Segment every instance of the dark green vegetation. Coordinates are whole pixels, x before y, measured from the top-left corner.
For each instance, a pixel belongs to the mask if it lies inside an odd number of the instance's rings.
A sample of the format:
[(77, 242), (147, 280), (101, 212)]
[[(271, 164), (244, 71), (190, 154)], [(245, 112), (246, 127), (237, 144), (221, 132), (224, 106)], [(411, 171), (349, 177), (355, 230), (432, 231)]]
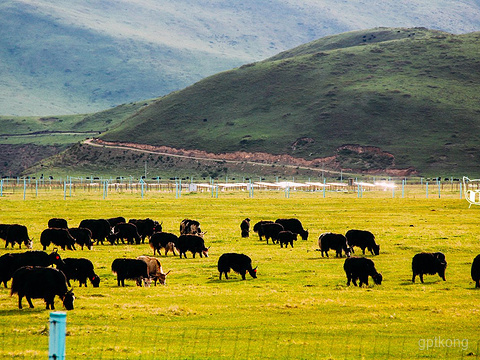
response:
[[(128, 218), (151, 218), (162, 221), (165, 230), (178, 233), (179, 222), (186, 217), (200, 220), (207, 246), (211, 246), (209, 258), (180, 259), (171, 255), (159, 258), (165, 271), (171, 270), (165, 287), (137, 288), (132, 281), (126, 281), (126, 288), (118, 288), (110, 267), (114, 258), (153, 254), (148, 245), (128, 246), (97, 246), (91, 251), (59, 251), (63, 257), (86, 257), (92, 260), (101, 279), (100, 288), (73, 286), (76, 296), (75, 309), (67, 313), (67, 357), (96, 359), (159, 358), (237, 359), (256, 358), (278, 359), (443, 358), (478, 358), (478, 316), (480, 291), (475, 289), (470, 277), (470, 263), (480, 251), (478, 236), (478, 208), (469, 208), (466, 200), (446, 199), (416, 199), (356, 198), (354, 194), (331, 193), (325, 200), (317, 193), (295, 192), (286, 200), (281, 192), (258, 192), (255, 199), (248, 199), (245, 193), (226, 193), (217, 199), (211, 199), (208, 193), (186, 195), (177, 200), (172, 193), (149, 192), (144, 199), (128, 193), (112, 193), (106, 201), (99, 200), (101, 193), (76, 193), (64, 202), (61, 192), (47, 191), (34, 200), (23, 201), (20, 195), (7, 194), (1, 201), (0, 223), (18, 222), (27, 225), (34, 240), (34, 249), (41, 249), (38, 240), (50, 217), (65, 217), (71, 226), (76, 225), (84, 218), (99, 218), (122, 215)], [(381, 247), (379, 256), (370, 256), (385, 279), (382, 284), (362, 288), (347, 286), (343, 266), (344, 259), (324, 258), (316, 251), (318, 235), (325, 231), (345, 233), (350, 228), (371, 229)], [(16, 297), (9, 297), (9, 288), (0, 290), (0, 324), (3, 332), (0, 350), (3, 358), (12, 355), (43, 358), (47, 340), (45, 327), (48, 317), (41, 300), (34, 300), (35, 309), (18, 310)], [(240, 237), (240, 221), (248, 216), (254, 221), (287, 216), (297, 216), (310, 231), (309, 241), (297, 240), (292, 250), (261, 242), (253, 232), (247, 240)], [(425, 284), (411, 284), (411, 258), (419, 251), (443, 251), (448, 263), (445, 283), (436, 275), (425, 275)], [(258, 269), (258, 278), (242, 281), (239, 275), (231, 273), (230, 280), (218, 280), (217, 259), (224, 252), (240, 252), (249, 255)], [(421, 340), (434, 338), (468, 340), (468, 349), (439, 347), (427, 350), (420, 348)], [(57, 297), (57, 310), (63, 310)], [(7, 251), (0, 245), (0, 255)]]
[[(222, 176), (228, 174), (262, 175), (265, 167), (252, 168), (246, 161), (261, 161), (272, 165), (268, 175), (300, 175), (285, 165), (312, 168), (313, 172), (303, 174), (309, 177), (325, 169), (361, 173), (382, 173), (403, 176), (416, 172), (422, 176), (460, 176), (466, 173), (478, 172), (480, 105), (480, 62), (477, 58), (480, 34), (453, 35), (421, 28), (378, 28), (372, 30), (350, 32), (317, 40), (258, 63), (253, 63), (209, 77), (182, 90), (157, 99), (147, 106), (128, 105), (84, 118), (70, 117), (77, 120), (74, 127), (64, 126), (53, 116), (51, 123), (66, 130), (102, 131), (101, 140), (203, 151), (207, 154), (235, 154), (237, 163), (226, 164), (226, 156), (219, 156), (219, 162), (215, 164), (201, 160), (172, 160), (164, 155), (132, 153), (127, 150), (97, 149), (76, 146), (61, 155), (26, 171), (26, 173), (42, 173), (46, 165), (52, 173), (96, 171), (125, 176), (125, 172), (137, 171), (141, 163), (152, 162), (158, 176), (165, 172), (172, 176)], [(17, 130), (43, 128), (26, 123), (17, 127), (18, 120), (6, 125)], [(86, 135), (67, 138), (70, 143)], [(206, 156), (193, 152), (190, 156)], [(52, 137), (48, 135), (47, 143), (51, 143)], [(37, 124), (43, 121), (31, 120)]]
[[(449, 172), (459, 174), (467, 170), (477, 169), (480, 111), (480, 95), (477, 85), (480, 81), (480, 63), (476, 55), (480, 41), (480, 34), (454, 35), (415, 27), (415, 29), (379, 29), (347, 33), (310, 43), (262, 62), (254, 63), (207, 78), (181, 91), (165, 96), (102, 136), (105, 140), (129, 142), (132, 138), (141, 143), (207, 151), (217, 153), (239, 151), (285, 154), (309, 160), (337, 155), (337, 150), (346, 143), (377, 147), (393, 155), (393, 161), (376, 163), (366, 159), (356, 161), (337, 159), (340, 167), (363, 171), (379, 168), (414, 168), (423, 173)], [(367, 151), (362, 156), (373, 157)]]
[(137, 103), (125, 104), (112, 109), (92, 114), (38, 117), (16, 117), (0, 116), (0, 175), (16, 175), (43, 159), (54, 155), (83, 140), (88, 137), (97, 136), (101, 133), (106, 131), (151, 102), (151, 99)]
[(0, 107), (3, 115), (49, 115), (93, 112), (120, 104), (164, 95), (189, 85), (209, 75), (249, 62), (262, 60), (279, 52), (322, 37), (360, 28), (365, 29), (377, 26), (424, 26), (455, 33), (464, 33), (479, 30), (480, 9), (478, 3), (455, 0), (433, 2), (426, 0), (386, 0), (381, 3), (341, 2), (334, 0), (292, 2), (288, 0), (229, 2), (181, 0), (167, 0), (160, 3), (155, 0), (113, 2), (99, 2), (59, 0), (54, 2), (47, 0), (26, 1), (4, 0), (0, 4), (0, 58), (2, 81), (0, 85)]

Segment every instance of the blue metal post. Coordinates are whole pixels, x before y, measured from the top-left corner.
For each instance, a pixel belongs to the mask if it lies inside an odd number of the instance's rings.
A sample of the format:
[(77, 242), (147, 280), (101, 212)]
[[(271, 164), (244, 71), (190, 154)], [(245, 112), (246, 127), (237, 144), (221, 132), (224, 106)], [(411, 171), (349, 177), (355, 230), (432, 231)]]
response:
[(26, 195), (26, 180), (24, 177), (24, 187), (23, 198), (25, 201)]
[(428, 198), (428, 180), (426, 183), (426, 198)]
[(406, 179), (402, 180), (402, 198), (404, 198), (405, 184), (406, 180), (404, 180)]
[(460, 188), (460, 199), (462, 199), (462, 182), (460, 182), (459, 185), (460, 185), (459, 190)]
[(36, 197), (38, 197), (38, 180), (36, 180)]
[(66, 312), (50, 312), (49, 329), (49, 360), (65, 360), (66, 346), (65, 347), (66, 340)]
[(143, 179), (140, 180), (141, 184), (141, 197), (143, 200), (144, 194), (144, 183)]
[(0, 197), (4, 196), (3, 195), (3, 181), (4, 183), (3, 178), (0, 182)]
[(440, 199), (441, 195), (441, 181), (438, 181), (438, 196)]
[(323, 198), (327, 197), (326, 196), (326, 178), (323, 178), (323, 185), (324, 183), (323, 190)]
[(66, 198), (66, 181), (64, 181), (64, 201)]

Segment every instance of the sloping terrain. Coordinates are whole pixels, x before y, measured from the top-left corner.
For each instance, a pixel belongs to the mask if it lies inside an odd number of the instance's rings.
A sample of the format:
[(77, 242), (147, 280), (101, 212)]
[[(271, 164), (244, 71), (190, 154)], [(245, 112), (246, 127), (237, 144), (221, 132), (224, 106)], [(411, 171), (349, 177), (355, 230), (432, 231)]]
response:
[(0, 4), (0, 115), (30, 115), (41, 116), (92, 112), (109, 108), (116, 105), (164, 95), (183, 88), (210, 75), (250, 62), (262, 60), (280, 52), (322, 37), (357, 29), (366, 29), (379, 26), (400, 27), (423, 26), (458, 34), (480, 30), (480, 9), (478, 1), (450, 0), (391, 0), (362, 2), (326, 0), (281, 0), (229, 2), (180, 0), (171, 1), (141, 0), (100, 1), (76, 0), (4, 0)]
[[(119, 125), (101, 136), (106, 141), (129, 142), (216, 153), (243, 151), (249, 153), (283, 154), (307, 160), (320, 159), (338, 154), (344, 157), (343, 167), (359, 171), (373, 170), (368, 160), (371, 154), (351, 149), (375, 147), (394, 156), (384, 164), (384, 168), (414, 168), (421, 172), (445, 172), (455, 174), (477, 167), (480, 117), (480, 94), (477, 89), (480, 78), (480, 62), (477, 57), (480, 34), (454, 35), (420, 28), (404, 29), (377, 29), (347, 33), (313, 42), (258, 63), (253, 63), (209, 77), (189, 87), (159, 99)], [(363, 154), (367, 161), (359, 159), (358, 154)]]

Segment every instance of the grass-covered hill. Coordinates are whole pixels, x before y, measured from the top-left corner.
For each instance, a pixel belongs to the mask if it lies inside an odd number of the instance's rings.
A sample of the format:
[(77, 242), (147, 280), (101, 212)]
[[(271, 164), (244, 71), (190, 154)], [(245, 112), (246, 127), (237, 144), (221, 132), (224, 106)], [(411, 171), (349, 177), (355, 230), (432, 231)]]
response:
[[(150, 100), (140, 102), (121, 105), (111, 109), (92, 114), (74, 115), (64, 115), (40, 117), (22, 117), (0, 116), (0, 175), (5, 176), (15, 176), (43, 159), (53, 156), (67, 149), (76, 143), (88, 137), (96, 136), (106, 131), (151, 102)], [(39, 164), (39, 171), (42, 172), (42, 166)]]
[(451, 0), (387, 0), (371, 2), (326, 0), (250, 0), (240, 1), (183, 0), (101, 1), (79, 0), (2, 0), (0, 4), (0, 115), (35, 115), (39, 116), (93, 112), (121, 104), (164, 95), (183, 88), (207, 76), (250, 62), (262, 60), (277, 53), (325, 36), (352, 30), (381, 26), (398, 27), (424, 26), (458, 34), (480, 30), (480, 7), (477, 1)]
[[(217, 153), (241, 151), (289, 155), (308, 160), (336, 156), (337, 164), (343, 168), (365, 171), (375, 168), (414, 168), (422, 174), (457, 174), (478, 171), (480, 111), (480, 63), (478, 56), (480, 33), (456, 35), (419, 28), (378, 28), (371, 30), (350, 32), (321, 39), (298, 47), (261, 62), (253, 63), (209, 77), (186, 88), (159, 99), (101, 136), (102, 140), (159, 145)], [(371, 164), (378, 152), (388, 155), (379, 163)]]

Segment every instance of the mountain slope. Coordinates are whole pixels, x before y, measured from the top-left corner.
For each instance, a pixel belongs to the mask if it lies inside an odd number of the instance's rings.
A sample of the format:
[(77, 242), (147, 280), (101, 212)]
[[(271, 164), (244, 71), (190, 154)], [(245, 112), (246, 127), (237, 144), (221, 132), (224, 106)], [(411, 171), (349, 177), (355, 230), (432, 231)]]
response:
[(280, 0), (228, 2), (180, 0), (159, 2), (154, 0), (88, 1), (50, 0), (4, 0), (0, 5), (0, 113), (4, 115), (47, 115), (81, 113), (101, 110), (115, 105), (164, 95), (189, 85), (209, 75), (254, 61), (258, 61), (283, 51), (324, 36), (361, 28), (370, 28), (378, 26), (424, 26), (454, 33), (462, 33), (480, 30), (480, 9), (478, 1), (440, 0), (433, 3), (427, 0), (392, 0), (369, 2), (340, 2), (333, 0)]
[(480, 40), (480, 34), (453, 35), (424, 29), (380, 29), (339, 35), (333, 43), (343, 44), (340, 48), (326, 47), (325, 40), (311, 43), (268, 60), (247, 65), (209, 77), (183, 90), (161, 98), (101, 137), (109, 141), (134, 142), (208, 151), (216, 153), (242, 151), (290, 155), (307, 160), (331, 156), (340, 151), (345, 157), (343, 167), (368, 171), (368, 162), (357, 162), (342, 145), (349, 144), (378, 147), (394, 156), (394, 162), (386, 166), (414, 167), (420, 171), (446, 171), (454, 173), (478, 167), (475, 160), (480, 154), (477, 145), (480, 138), (480, 95), (477, 85), (480, 81), (480, 64), (476, 55)]

